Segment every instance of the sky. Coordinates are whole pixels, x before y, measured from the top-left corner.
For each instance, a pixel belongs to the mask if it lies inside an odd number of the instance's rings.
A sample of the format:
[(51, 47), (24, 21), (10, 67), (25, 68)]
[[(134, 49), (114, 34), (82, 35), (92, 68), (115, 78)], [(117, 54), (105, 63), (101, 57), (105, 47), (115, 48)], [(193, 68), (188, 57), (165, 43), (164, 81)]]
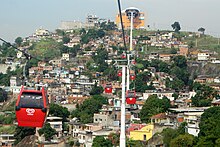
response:
[[(76, 20), (85, 22), (85, 19), (88, 14), (94, 14), (101, 18), (109, 19), (113, 21), (115, 20), (115, 16), (118, 12), (118, 0), (1, 0), (0, 15), (0, 37), (8, 41), (13, 42), (18, 37), (26, 37), (32, 35), (36, 29), (43, 28), (53, 32), (60, 26), (61, 21), (72, 21)], [(130, 7), (137, 7), (143, 12), (145, 12), (146, 25), (150, 25), (150, 29), (172, 29), (171, 25), (176, 21), (180, 23), (181, 30), (188, 31), (197, 31), (201, 27), (206, 28), (205, 33), (220, 37), (220, 8), (219, 10), (220, 0), (120, 0), (122, 9)]]

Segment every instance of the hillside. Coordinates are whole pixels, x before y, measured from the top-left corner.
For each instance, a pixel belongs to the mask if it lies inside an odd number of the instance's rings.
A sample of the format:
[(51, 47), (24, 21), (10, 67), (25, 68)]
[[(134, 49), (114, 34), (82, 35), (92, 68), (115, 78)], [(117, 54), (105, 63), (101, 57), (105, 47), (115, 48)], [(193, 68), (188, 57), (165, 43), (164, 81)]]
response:
[(209, 63), (199, 62), (201, 63), (197, 62), (188, 62), (188, 69), (190, 74), (191, 72), (191, 77), (192, 77), (200, 75), (208, 75), (214, 77), (219, 76), (220, 70), (220, 64), (215, 64)]

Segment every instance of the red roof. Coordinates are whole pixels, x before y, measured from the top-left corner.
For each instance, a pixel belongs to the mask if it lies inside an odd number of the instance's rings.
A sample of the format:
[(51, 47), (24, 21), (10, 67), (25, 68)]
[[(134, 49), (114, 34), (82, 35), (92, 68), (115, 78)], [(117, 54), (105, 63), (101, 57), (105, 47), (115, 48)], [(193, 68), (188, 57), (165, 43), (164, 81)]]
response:
[(168, 116), (164, 113), (161, 113), (157, 114), (151, 117), (153, 119), (163, 119), (167, 117)]

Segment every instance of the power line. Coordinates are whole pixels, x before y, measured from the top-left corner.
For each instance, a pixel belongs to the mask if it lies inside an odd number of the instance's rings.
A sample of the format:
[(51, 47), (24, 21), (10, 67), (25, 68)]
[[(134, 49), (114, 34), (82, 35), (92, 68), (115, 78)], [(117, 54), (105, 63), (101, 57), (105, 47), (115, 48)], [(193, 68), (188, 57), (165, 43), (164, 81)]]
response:
[(43, 61), (39, 59), (24, 51), (20, 49), (8, 42), (1, 38), (0, 39), (0, 40), (10, 46), (19, 51), (23, 53), (25, 57), (29, 60), (33, 58), (34, 59), (38, 60), (39, 61)]

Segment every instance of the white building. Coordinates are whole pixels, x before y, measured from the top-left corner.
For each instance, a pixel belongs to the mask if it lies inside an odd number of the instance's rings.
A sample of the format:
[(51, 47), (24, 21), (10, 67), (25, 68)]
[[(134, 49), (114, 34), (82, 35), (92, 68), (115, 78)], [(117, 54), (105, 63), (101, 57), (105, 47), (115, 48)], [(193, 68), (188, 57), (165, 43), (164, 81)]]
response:
[(198, 136), (200, 130), (199, 127), (200, 118), (203, 113), (204, 112), (185, 112), (184, 115), (184, 121), (187, 122), (186, 131), (188, 133), (195, 136)]
[(50, 32), (48, 30), (40, 28), (41, 29), (37, 29), (34, 34), (33, 36), (49, 36), (50, 34)]
[(63, 53), (62, 55), (62, 59), (66, 61), (69, 61), (70, 59), (70, 54), (66, 53)]
[(147, 100), (149, 96), (153, 95), (157, 95), (158, 98), (161, 99), (164, 97), (166, 97), (171, 101), (175, 100), (174, 99), (173, 94), (175, 92), (171, 91), (164, 91), (150, 90), (146, 90), (144, 94), (143, 92), (143, 99), (146, 100)]
[(12, 146), (13, 145), (15, 140), (14, 135), (15, 134), (0, 134), (0, 146)]
[(57, 137), (60, 138), (62, 135), (62, 130), (63, 132), (62, 125), (62, 118), (60, 117), (49, 116), (48, 118), (47, 116), (47, 121), (53, 129), (55, 129), (57, 133)]
[(209, 53), (198, 53), (198, 61), (207, 61), (209, 59), (210, 55)]

